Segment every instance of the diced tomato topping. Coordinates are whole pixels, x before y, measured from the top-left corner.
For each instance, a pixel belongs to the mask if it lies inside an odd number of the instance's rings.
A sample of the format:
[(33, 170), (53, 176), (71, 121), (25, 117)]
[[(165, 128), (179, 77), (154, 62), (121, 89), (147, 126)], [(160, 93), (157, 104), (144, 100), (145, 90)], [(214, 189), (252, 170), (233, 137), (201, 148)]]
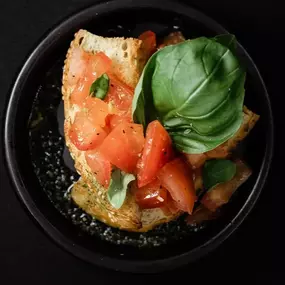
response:
[(144, 145), (144, 140), (143, 129), (142, 125), (130, 123), (121, 123), (115, 127), (106, 138), (103, 143), (99, 148), (99, 151), (114, 165), (125, 172), (132, 173), (136, 170), (136, 165)]
[(172, 161), (166, 164), (158, 173), (158, 177), (162, 184), (169, 192), (171, 196), (176, 203), (176, 206), (181, 210), (190, 214), (191, 214), (193, 209), (196, 198), (193, 180), (192, 170), (186, 162), (181, 158), (177, 158)]
[(75, 145), (78, 150), (84, 150), (82, 151), (93, 149), (102, 143), (105, 138), (107, 137), (108, 133), (99, 125), (94, 124), (89, 120), (88, 120), (84, 111), (80, 111), (75, 115), (75, 119), (73, 123), (70, 128), (69, 135), (71, 142)]
[(70, 58), (69, 68), (67, 76), (68, 86), (72, 86), (76, 85), (79, 79), (84, 76), (85, 71), (88, 64), (89, 56), (90, 55), (82, 50), (82, 49), (78, 47), (73, 49)]
[(130, 87), (121, 81), (115, 76), (111, 74), (109, 75), (110, 81), (109, 90), (107, 95), (104, 101), (108, 103), (112, 103), (114, 106), (119, 112), (121, 116), (129, 116), (131, 119), (131, 108), (134, 91), (134, 89)]
[(118, 125), (122, 123), (131, 123), (131, 119), (124, 117), (121, 116), (116, 114), (108, 114), (106, 118), (106, 126), (111, 130), (113, 129)]
[(148, 54), (148, 56), (151, 56), (156, 50), (156, 34), (153, 32), (149, 30), (150, 31), (146, 31), (139, 36), (139, 39), (143, 41), (143, 44), (145, 49)]
[(166, 215), (172, 215), (178, 213), (180, 211), (178, 207), (176, 206), (176, 202), (174, 201), (168, 191), (167, 196), (167, 202), (165, 206), (164, 204), (161, 208), (161, 209), (164, 213)]
[(167, 203), (167, 190), (163, 187), (158, 179), (157, 179), (141, 188), (136, 188), (135, 192), (134, 193), (136, 203), (138, 204), (140, 208), (145, 209), (156, 208), (161, 207)]
[(91, 169), (95, 176), (97, 181), (104, 187), (107, 188), (109, 185), (111, 177), (111, 163), (103, 157), (101, 153), (96, 150), (91, 150), (86, 152), (85, 153), (85, 158), (87, 163)]
[(86, 67), (84, 73), (84, 75), (82, 74), (79, 80), (76, 85), (74, 90), (71, 95), (71, 103), (74, 104), (81, 106), (86, 98), (89, 96), (90, 88), (93, 82), (104, 73), (106, 73), (110, 70), (112, 63), (111, 59), (104, 54), (103, 52), (98, 52), (100, 53), (92, 54), (88, 54), (88, 60), (86, 60)]
[(108, 134), (108, 129), (105, 127), (106, 123), (106, 118), (108, 114), (108, 105), (101, 100), (97, 98), (90, 97), (84, 101), (84, 105), (80, 111), (76, 113), (75, 118), (70, 130), (69, 135), (72, 143), (80, 150), (88, 150), (93, 149), (101, 144)]
[(86, 115), (89, 120), (93, 123), (97, 125), (98, 124), (103, 127), (106, 125), (106, 118), (109, 114), (109, 109), (108, 104), (103, 101), (102, 100), (95, 97), (88, 96), (84, 101), (82, 110), (86, 111)]
[(138, 169), (138, 186), (141, 187), (149, 183), (156, 178), (156, 176), (160, 168), (164, 166), (167, 162), (171, 160), (173, 153), (171, 139), (169, 135), (160, 122), (156, 120), (150, 123), (147, 128), (145, 144), (142, 156), (139, 160), (137, 167)]

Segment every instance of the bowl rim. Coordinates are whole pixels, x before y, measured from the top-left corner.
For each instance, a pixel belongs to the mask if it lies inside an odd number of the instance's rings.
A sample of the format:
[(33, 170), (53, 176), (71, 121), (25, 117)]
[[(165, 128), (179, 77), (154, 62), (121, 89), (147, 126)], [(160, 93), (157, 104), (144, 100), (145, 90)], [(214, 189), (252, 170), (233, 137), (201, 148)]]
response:
[(269, 96), (262, 78), (253, 60), (240, 44), (238, 44), (241, 49), (250, 62), (259, 80), (263, 90), (266, 101), (269, 120), (268, 125), (268, 133), (265, 153), (259, 173), (251, 192), (244, 204), (235, 216), (223, 229), (210, 239), (200, 246), (181, 254), (164, 259), (160, 259), (149, 261), (129, 260), (107, 257), (97, 252), (92, 252), (85, 248), (77, 244), (72, 243), (70, 239), (62, 234), (61, 231), (54, 227), (44, 215), (31, 198), (28, 190), (24, 185), (15, 155), (15, 150), (13, 147), (15, 119), (17, 113), (14, 107), (21, 95), (21, 89), (32, 68), (36, 58), (42, 53), (42, 50), (48, 49), (52, 41), (56, 41), (62, 33), (67, 31), (69, 24), (76, 22), (85, 17), (89, 19), (92, 16), (116, 11), (117, 9), (144, 8), (151, 8), (174, 12), (195, 19), (199, 22), (205, 23), (221, 33), (228, 33), (228, 31), (215, 21), (201, 12), (185, 4), (177, 3), (172, 0), (163, 1), (141, 0), (121, 0), (116, 1), (96, 3), (75, 13), (63, 20), (50, 31), (40, 42), (27, 59), (19, 72), (11, 90), (6, 110), (4, 126), (4, 156), (9, 175), (17, 195), (34, 218), (48, 236), (56, 243), (70, 253), (79, 258), (95, 265), (119, 271), (142, 273), (159, 272), (176, 268), (198, 259), (216, 248), (236, 230), (250, 212), (255, 204), (266, 181), (272, 160), (273, 152), (273, 146), (274, 128), (272, 111)]

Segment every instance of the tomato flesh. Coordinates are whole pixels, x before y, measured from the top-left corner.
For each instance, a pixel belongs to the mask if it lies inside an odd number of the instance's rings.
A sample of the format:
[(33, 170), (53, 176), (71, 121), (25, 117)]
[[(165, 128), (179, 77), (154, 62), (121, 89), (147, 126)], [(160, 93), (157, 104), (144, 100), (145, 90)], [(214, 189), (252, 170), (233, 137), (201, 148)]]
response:
[(175, 205), (181, 210), (190, 214), (191, 214), (193, 209), (196, 198), (193, 180), (192, 170), (186, 162), (181, 158), (177, 158), (172, 161), (166, 164), (158, 173), (158, 177), (162, 184), (162, 186), (166, 188), (169, 192), (172, 198), (175, 202)]
[(100, 99), (96, 98), (88, 97), (84, 102), (87, 107), (83, 107), (80, 111), (75, 114), (75, 118), (73, 123), (71, 126), (69, 134), (72, 143), (80, 150), (90, 150), (95, 148), (101, 144), (108, 134), (108, 129), (105, 127), (106, 123), (105, 121), (108, 114), (108, 105)]
[(134, 91), (134, 89), (130, 87), (121, 81), (115, 76), (111, 74), (109, 75), (110, 81), (110, 83), (108, 93), (104, 101), (108, 103), (112, 103), (116, 110), (118, 110), (118, 114), (122, 117), (128, 117), (128, 119), (131, 119), (131, 110), (132, 102)]
[(110, 70), (112, 63), (111, 59), (106, 56), (103, 52), (100, 52), (96, 54), (89, 54), (85, 56), (85, 60), (86, 66), (83, 77), (81, 76), (76, 85), (71, 95), (71, 103), (77, 105), (82, 106), (83, 102), (89, 95), (90, 88), (93, 82), (104, 73), (106, 73)]
[(134, 173), (139, 156), (143, 148), (144, 144), (143, 128), (141, 124), (125, 123), (121, 123), (114, 128), (105, 139), (103, 143), (99, 148), (99, 150), (112, 164), (116, 166), (120, 169), (126, 172), (130, 173)]
[(106, 118), (106, 126), (111, 130), (112, 130), (118, 125), (122, 123), (131, 123), (131, 120), (125, 117), (119, 116), (121, 115), (113, 114), (108, 114)]
[(97, 181), (104, 187), (107, 188), (109, 185), (111, 177), (111, 170), (112, 168), (110, 162), (104, 158), (101, 153), (96, 150), (85, 151), (85, 158), (87, 163), (91, 169), (95, 176)]
[(143, 41), (144, 48), (148, 54), (148, 56), (151, 56), (156, 50), (156, 34), (153, 32), (149, 30), (142, 33), (139, 37), (139, 39)]
[(159, 208), (166, 204), (167, 202), (167, 190), (163, 187), (158, 179), (156, 179), (156, 180), (152, 182), (141, 188), (137, 188), (135, 191), (134, 196), (135, 194), (135, 200), (141, 209)]
[(138, 186), (142, 187), (146, 185), (156, 178), (156, 176), (160, 168), (162, 167), (172, 158), (173, 154), (171, 140), (169, 135), (159, 121), (155, 120), (148, 125), (146, 133), (146, 138), (143, 152), (142, 156), (137, 165), (138, 171), (138, 176), (137, 174), (138, 182)]

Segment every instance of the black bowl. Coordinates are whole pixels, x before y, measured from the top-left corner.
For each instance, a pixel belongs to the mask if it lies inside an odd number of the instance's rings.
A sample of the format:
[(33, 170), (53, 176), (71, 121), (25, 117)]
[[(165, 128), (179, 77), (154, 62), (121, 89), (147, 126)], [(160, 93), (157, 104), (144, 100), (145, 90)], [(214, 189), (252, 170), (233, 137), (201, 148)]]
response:
[[(253, 175), (239, 190), (233, 199), (223, 210), (220, 218), (201, 229), (196, 228), (189, 230), (177, 223), (173, 223), (145, 236), (111, 230), (100, 222), (92, 221), (88, 215), (77, 219), (79, 210), (70, 202), (62, 202), (62, 196), (68, 185), (76, 178), (68, 156), (63, 150), (62, 129), (62, 107), (60, 103), (60, 84), (63, 60), (69, 44), (75, 32), (81, 27), (103, 36), (138, 36), (143, 30), (152, 29), (160, 36), (167, 35), (171, 30), (180, 29), (188, 39), (200, 36), (211, 36), (227, 32), (224, 28), (211, 19), (195, 10), (177, 3), (164, 1), (124, 0), (95, 5), (69, 18), (52, 30), (41, 42), (26, 61), (13, 87), (7, 110), (5, 129), (5, 149), (8, 169), (18, 195), (33, 216), (50, 237), (68, 251), (80, 258), (97, 265), (118, 270), (136, 272), (153, 272), (171, 269), (193, 261), (217, 247), (238, 227), (252, 209), (264, 185), (271, 162), (273, 143), (273, 122), (269, 98), (261, 77), (254, 63), (242, 46), (238, 44), (238, 54), (247, 68), (247, 76), (245, 104), (252, 110), (261, 115), (259, 122), (243, 144), (242, 156), (253, 170)], [(154, 240), (165, 241), (159, 246), (148, 247), (143, 244), (151, 244)], [(116, 240), (108, 241), (109, 231)], [(40, 115), (34, 122), (35, 115)], [(133, 239), (134, 245), (130, 244)]]

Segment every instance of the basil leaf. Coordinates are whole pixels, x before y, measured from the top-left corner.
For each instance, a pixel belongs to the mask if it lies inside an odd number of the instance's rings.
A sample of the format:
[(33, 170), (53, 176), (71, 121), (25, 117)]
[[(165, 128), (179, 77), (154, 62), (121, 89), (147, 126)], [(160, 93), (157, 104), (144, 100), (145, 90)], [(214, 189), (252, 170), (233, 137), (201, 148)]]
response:
[(103, 74), (93, 82), (90, 88), (89, 95), (93, 96), (91, 97), (96, 97), (103, 100), (107, 94), (109, 89), (109, 78), (107, 74)]
[(221, 34), (223, 35), (218, 35), (215, 37), (213, 39), (223, 45), (231, 50), (231, 52), (235, 54), (236, 52), (237, 45), (236, 38), (234, 35), (230, 34)]
[(157, 119), (156, 113), (153, 103), (152, 93), (151, 86), (151, 77), (154, 71), (156, 61), (155, 61), (157, 52), (156, 54), (155, 52), (149, 60), (144, 68), (143, 72), (135, 89), (134, 97), (132, 103), (132, 111), (134, 122), (138, 122), (144, 126), (144, 129), (146, 129), (147, 123), (156, 119)]
[(131, 181), (135, 180), (135, 176), (132, 174), (130, 174), (122, 172), (118, 169), (117, 169), (112, 172), (111, 180), (107, 195), (109, 201), (114, 208), (119, 209), (123, 204), (124, 203), (127, 191), (128, 185)]
[(206, 189), (209, 189), (220, 183), (229, 181), (230, 180), (235, 176), (236, 172), (236, 164), (229, 160), (223, 159), (219, 159), (217, 160), (211, 160), (206, 162), (203, 168), (202, 174), (203, 180), (204, 185)]
[[(227, 46), (234, 46), (235, 38), (226, 36), (213, 39), (203, 37), (166, 47), (156, 52), (146, 66), (136, 90), (136, 99), (133, 103), (133, 110), (134, 120), (139, 123), (147, 124), (151, 121), (144, 114), (143, 107), (147, 112), (151, 110), (151, 116), (159, 119), (170, 134), (177, 149), (187, 153), (202, 153), (213, 149), (227, 140), (234, 135), (242, 123), (244, 94), (245, 72), (237, 58)], [(139, 112), (141, 116), (136, 116)]]

